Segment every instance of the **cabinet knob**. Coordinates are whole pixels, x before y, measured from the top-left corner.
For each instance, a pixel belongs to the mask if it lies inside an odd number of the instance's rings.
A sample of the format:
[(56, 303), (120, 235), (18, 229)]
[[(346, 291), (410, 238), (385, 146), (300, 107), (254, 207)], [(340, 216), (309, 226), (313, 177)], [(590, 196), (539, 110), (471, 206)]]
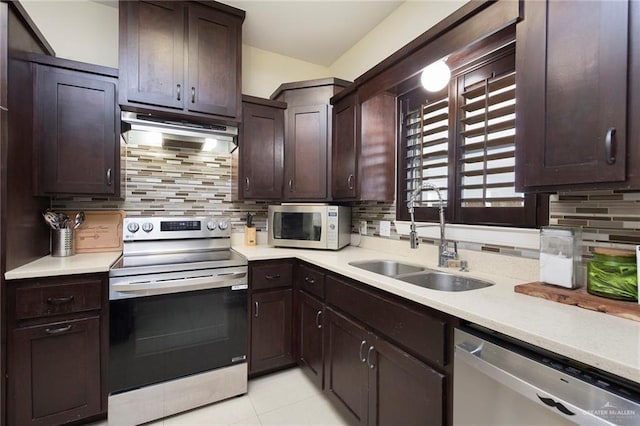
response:
[(181, 84), (177, 84), (177, 101), (180, 101), (181, 99)]
[(322, 314), (322, 312), (320, 309), (317, 313), (316, 318), (316, 325), (318, 329), (321, 329), (322, 327), (322, 325), (320, 321), (320, 318)]
[(110, 168), (108, 168), (106, 172), (106, 175), (107, 185), (110, 186), (112, 185), (112, 169)]
[(351, 174), (348, 176), (347, 183), (349, 191), (354, 189), (354, 184), (353, 186), (354, 180), (354, 176), (355, 175)]
[(191, 87), (191, 102), (194, 103), (195, 103), (196, 92), (195, 87)]
[(607, 130), (605, 138), (605, 145), (607, 160), (607, 164), (611, 165), (616, 162), (616, 138), (615, 140), (616, 132), (616, 127), (612, 127)]

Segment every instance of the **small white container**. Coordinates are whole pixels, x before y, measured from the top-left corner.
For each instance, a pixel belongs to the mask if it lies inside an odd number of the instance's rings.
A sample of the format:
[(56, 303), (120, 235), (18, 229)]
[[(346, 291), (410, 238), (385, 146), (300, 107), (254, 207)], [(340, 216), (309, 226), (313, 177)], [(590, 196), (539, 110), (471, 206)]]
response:
[(580, 230), (575, 228), (549, 227), (543, 227), (541, 230), (540, 241), (540, 281), (549, 284), (570, 288), (576, 288), (582, 286), (581, 273), (581, 237)]

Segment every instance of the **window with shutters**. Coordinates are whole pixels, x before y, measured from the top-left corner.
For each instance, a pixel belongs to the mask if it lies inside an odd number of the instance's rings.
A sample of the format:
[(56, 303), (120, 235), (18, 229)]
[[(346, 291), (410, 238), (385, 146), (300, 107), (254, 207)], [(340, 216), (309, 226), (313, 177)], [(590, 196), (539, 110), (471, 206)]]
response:
[[(407, 202), (415, 189), (427, 181), (438, 187), (446, 204), (446, 221), (456, 223), (533, 227), (541, 225), (537, 205), (544, 202), (544, 197), (515, 192), (515, 89), (516, 83), (515, 60), (515, 42), (510, 42), (500, 48), (453, 70), (450, 85), (440, 93), (429, 93), (419, 86), (398, 98), (400, 130), (400, 144), (397, 217), (402, 220), (409, 220)], [(416, 220), (425, 221), (438, 220), (437, 195), (433, 190), (424, 190), (418, 198), (415, 214)]]

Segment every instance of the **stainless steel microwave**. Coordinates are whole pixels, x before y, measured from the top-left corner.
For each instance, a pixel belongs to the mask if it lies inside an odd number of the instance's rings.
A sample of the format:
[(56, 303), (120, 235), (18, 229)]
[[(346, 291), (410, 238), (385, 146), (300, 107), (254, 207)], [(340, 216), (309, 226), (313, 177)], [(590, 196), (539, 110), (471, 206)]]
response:
[(351, 235), (351, 207), (338, 206), (325, 204), (283, 204), (268, 207), (268, 244), (272, 246), (337, 250), (349, 244)]

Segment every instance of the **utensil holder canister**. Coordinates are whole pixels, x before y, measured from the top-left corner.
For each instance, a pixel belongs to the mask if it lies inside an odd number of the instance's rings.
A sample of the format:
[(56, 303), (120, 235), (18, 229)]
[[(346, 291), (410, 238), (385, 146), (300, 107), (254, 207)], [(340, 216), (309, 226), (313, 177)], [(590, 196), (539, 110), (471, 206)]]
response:
[(75, 254), (74, 239), (74, 233), (72, 228), (64, 228), (56, 230), (52, 230), (51, 252), (51, 256), (60, 257), (71, 256)]

